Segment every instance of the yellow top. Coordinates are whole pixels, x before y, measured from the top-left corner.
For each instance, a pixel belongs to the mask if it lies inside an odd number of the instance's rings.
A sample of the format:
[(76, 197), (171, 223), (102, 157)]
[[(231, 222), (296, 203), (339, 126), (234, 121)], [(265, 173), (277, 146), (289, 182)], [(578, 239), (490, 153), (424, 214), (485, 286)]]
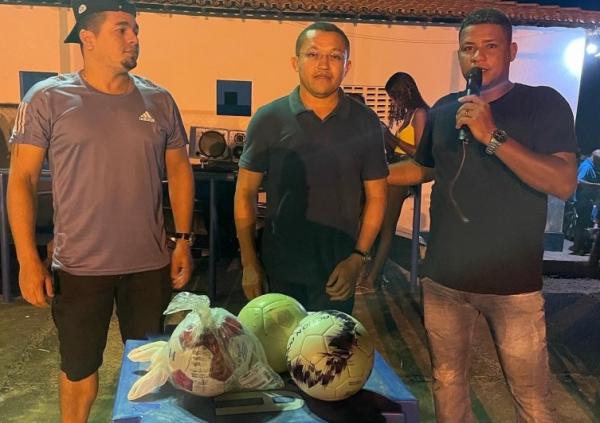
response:
[[(395, 134), (396, 138), (401, 139), (407, 143), (411, 145), (416, 145), (415, 140), (415, 133), (414, 128), (411, 123), (404, 128)], [(407, 152), (403, 150), (400, 146), (395, 146), (394, 152), (398, 154), (407, 154)]]

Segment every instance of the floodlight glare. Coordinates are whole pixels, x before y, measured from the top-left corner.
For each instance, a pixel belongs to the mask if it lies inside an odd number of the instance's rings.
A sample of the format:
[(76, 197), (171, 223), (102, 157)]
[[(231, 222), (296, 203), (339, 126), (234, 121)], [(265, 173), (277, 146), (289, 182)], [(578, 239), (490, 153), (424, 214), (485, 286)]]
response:
[(573, 76), (580, 76), (583, 68), (583, 64), (584, 60), (586, 39), (584, 37), (573, 40), (569, 43), (566, 48), (563, 55), (563, 61), (565, 66)]

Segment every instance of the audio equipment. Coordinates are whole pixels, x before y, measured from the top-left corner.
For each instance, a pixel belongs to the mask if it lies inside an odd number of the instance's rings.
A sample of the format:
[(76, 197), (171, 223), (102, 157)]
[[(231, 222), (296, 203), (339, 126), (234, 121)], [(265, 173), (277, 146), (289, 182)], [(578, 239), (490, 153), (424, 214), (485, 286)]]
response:
[(229, 130), (229, 144), (231, 159), (232, 161), (237, 163), (243, 151), (244, 146), (246, 142), (246, 138), (247, 136), (245, 131), (237, 130)]
[(189, 158), (197, 158), (206, 161), (214, 160), (219, 161), (231, 161), (230, 150), (228, 146), (228, 130), (224, 129), (199, 127), (191, 127), (190, 133)]

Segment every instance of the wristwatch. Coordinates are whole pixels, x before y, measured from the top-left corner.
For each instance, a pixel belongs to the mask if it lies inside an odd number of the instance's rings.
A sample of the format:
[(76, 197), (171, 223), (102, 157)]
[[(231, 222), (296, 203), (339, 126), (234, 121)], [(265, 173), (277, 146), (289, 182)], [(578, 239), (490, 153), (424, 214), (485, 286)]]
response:
[(492, 133), (491, 139), (486, 147), (485, 152), (490, 155), (494, 155), (496, 151), (508, 138), (508, 134), (503, 130), (499, 129), (495, 129)]
[(195, 239), (195, 234), (192, 232), (185, 233), (183, 232), (176, 232), (176, 233), (168, 237), (175, 242), (179, 240), (187, 240), (191, 246), (192, 244), (193, 246)]
[(351, 254), (355, 254), (361, 256), (361, 259), (364, 265), (371, 261), (372, 257), (371, 256), (368, 252), (364, 252), (358, 249), (353, 249)]

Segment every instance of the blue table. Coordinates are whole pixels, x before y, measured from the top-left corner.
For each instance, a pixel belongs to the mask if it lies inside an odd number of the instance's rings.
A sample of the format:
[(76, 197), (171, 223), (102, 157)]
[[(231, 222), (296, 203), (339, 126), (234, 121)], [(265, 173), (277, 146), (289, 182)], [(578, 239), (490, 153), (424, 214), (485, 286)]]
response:
[[(246, 423), (259, 422), (280, 423), (321, 422), (366, 423), (385, 416), (386, 423), (419, 423), (418, 402), (379, 353), (376, 353), (373, 371), (364, 388), (349, 399), (336, 402), (325, 402), (311, 398), (302, 392), (288, 379), (283, 390), (226, 394), (213, 398), (202, 398), (174, 389), (168, 382), (156, 392), (134, 401), (129, 401), (126, 396), (134, 382), (145, 373), (148, 363), (136, 363), (129, 360), (126, 355), (133, 349), (148, 341), (128, 341), (125, 346), (120, 376), (117, 388), (113, 412), (113, 423), (156, 423), (161, 422), (194, 423), (203, 422), (226, 423), (242, 422)], [(281, 407), (281, 403), (290, 410), (264, 411), (257, 411), (257, 408)]]

